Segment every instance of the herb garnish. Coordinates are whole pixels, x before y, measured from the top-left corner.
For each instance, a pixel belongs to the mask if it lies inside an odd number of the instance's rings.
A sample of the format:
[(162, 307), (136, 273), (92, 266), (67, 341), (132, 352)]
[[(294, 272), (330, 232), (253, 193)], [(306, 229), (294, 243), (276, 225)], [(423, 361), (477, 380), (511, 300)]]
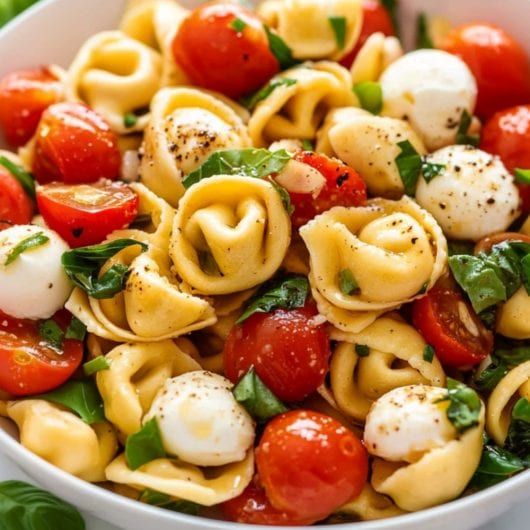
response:
[(354, 91), (358, 98), (362, 108), (376, 115), (377, 115), (381, 112), (383, 105), (383, 96), (381, 84), (379, 82), (365, 81), (366, 82), (361, 82), (354, 85)]
[(145, 423), (141, 430), (136, 433), (129, 436), (126, 441), (125, 451), (125, 455), (128, 467), (132, 470), (136, 470), (145, 464), (152, 461), (166, 456), (156, 418), (153, 418)]
[(344, 16), (329, 16), (328, 19), (333, 31), (337, 45), (338, 45), (339, 49), (344, 49), (346, 41), (347, 21)]
[(29, 250), (42, 246), (50, 241), (49, 237), (44, 234), (44, 232), (38, 232), (24, 239), (14, 246), (8, 254), (4, 265), (8, 266), (14, 262), (21, 254)]

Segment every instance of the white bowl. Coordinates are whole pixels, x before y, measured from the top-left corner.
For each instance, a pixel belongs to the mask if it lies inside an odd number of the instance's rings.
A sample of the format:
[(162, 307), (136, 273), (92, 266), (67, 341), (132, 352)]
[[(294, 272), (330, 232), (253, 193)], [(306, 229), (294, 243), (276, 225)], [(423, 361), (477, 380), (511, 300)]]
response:
[[(66, 66), (86, 38), (98, 31), (115, 28), (127, 0), (44, 0), (0, 32), (0, 48), (1, 52), (0, 75), (18, 68), (53, 62)], [(0, 450), (29, 475), (50, 491), (88, 513), (128, 530), (234, 530), (236, 524), (183, 515), (152, 507), (122, 497), (78, 479), (58, 469), (25, 449), (17, 442), (15, 428), (7, 421), (0, 418)], [(346, 524), (339, 527), (351, 530), (441, 530), (451, 528), (458, 530), (469, 530), (477, 527), (508, 510), (518, 502), (530, 497), (530, 470), (505, 482), (476, 494), (429, 510), (382, 521)], [(406, 42), (411, 45), (416, 14), (420, 11), (446, 16), (456, 23), (476, 20), (495, 22), (515, 36), (530, 53), (530, 33), (528, 29), (528, 11), (530, 4), (528, 0), (417, 0), (402, 0), (401, 18)], [(266, 527), (236, 525), (241, 530), (253, 530)], [(201, 2), (185, 0), (181, 4), (192, 6)], [(427, 488), (435, 485), (424, 484)]]

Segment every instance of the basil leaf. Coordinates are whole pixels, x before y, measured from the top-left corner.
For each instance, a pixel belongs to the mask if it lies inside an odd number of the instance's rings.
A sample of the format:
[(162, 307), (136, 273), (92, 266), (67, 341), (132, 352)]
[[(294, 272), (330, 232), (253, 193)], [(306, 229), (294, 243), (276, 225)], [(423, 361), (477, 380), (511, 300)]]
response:
[(359, 287), (357, 282), (354, 277), (350, 269), (345, 269), (339, 272), (339, 287), (342, 293), (346, 295), (350, 295), (359, 292)]
[(10, 160), (4, 156), (0, 156), (0, 165), (4, 166), (16, 179), (21, 185), (26, 193), (34, 200), (36, 196), (35, 187), (35, 182), (33, 176), (23, 168)]
[(187, 189), (193, 185), (206, 178), (219, 175), (241, 175), (256, 178), (263, 178), (281, 171), (291, 159), (291, 155), (284, 149), (272, 152), (266, 149), (250, 148), (245, 149), (229, 150), (224, 150), (218, 151), (211, 155), (202, 166), (195, 171), (187, 175), (182, 182), (183, 186)]
[(417, 183), (421, 173), (423, 162), (422, 158), (413, 146), (408, 139), (397, 144), (401, 148), (401, 153), (396, 157), (395, 162), (396, 164), (407, 195), (413, 196), (415, 192)]
[(424, 349), (423, 354), (423, 359), (428, 362), (431, 363), (433, 362), (435, 355), (435, 351), (432, 345), (427, 344)]
[(381, 5), (387, 10), (391, 18), (396, 34), (399, 34), (399, 25), (397, 13), (398, 4), (398, 0), (380, 0)]
[(259, 421), (266, 421), (273, 417), (288, 411), (287, 407), (274, 395), (258, 376), (252, 367), (243, 378), (239, 382), (233, 390), (233, 393), (236, 400), (243, 405), (250, 415)]
[(83, 366), (83, 370), (86, 376), (88, 377), (98, 372), (110, 369), (110, 363), (105, 357), (101, 355), (84, 364)]
[(231, 22), (230, 27), (233, 29), (238, 33), (240, 33), (244, 31), (244, 30), (247, 26), (246, 22), (238, 18), (236, 18)]
[(82, 341), (84, 340), (86, 335), (87, 329), (84, 323), (82, 322), (74, 316), (72, 316), (71, 321), (66, 331), (64, 338), (67, 339), (72, 339)]
[(443, 173), (446, 167), (444, 164), (435, 164), (424, 160), (422, 167), (422, 174), (424, 179), (428, 183), (436, 177)]
[(479, 145), (480, 139), (479, 135), (469, 135), (468, 132), (472, 122), (472, 117), (466, 109), (462, 113), (460, 123), (457, 131), (456, 142), (457, 144), (466, 145), (470, 145), (476, 147)]
[(60, 352), (62, 351), (64, 336), (65, 335), (63, 331), (55, 321), (50, 319), (43, 322), (39, 325), (39, 333), (42, 338), (54, 349)]
[(305, 151), (314, 151), (315, 146), (313, 144), (310, 140), (306, 139), (303, 139), (302, 142), (302, 146)]
[(295, 209), (292, 203), (291, 198), (289, 192), (285, 188), (281, 186), (275, 181), (272, 179), (268, 182), (273, 186), (280, 196), (283, 205), (285, 209), (289, 216), (293, 213)]
[(297, 79), (285, 78), (277, 78), (273, 79), (259, 91), (249, 97), (242, 99), (241, 102), (247, 109), (252, 110), (256, 107), (258, 103), (264, 100), (279, 87), (288, 87), (293, 85), (297, 83)]
[(455, 428), (460, 434), (479, 424), (479, 417), (482, 405), (479, 396), (474, 390), (462, 383), (448, 377), (447, 384), (447, 397), (440, 399), (439, 402), (448, 401), (450, 402), (447, 412), (447, 416)]
[(355, 350), (356, 354), (360, 357), (365, 357), (369, 356), (370, 352), (370, 350), (369, 346), (360, 344), (355, 344)]
[(265, 284), (251, 301), (241, 316), (236, 322), (238, 325), (242, 323), (255, 313), (267, 313), (277, 309), (284, 309), (288, 310), (302, 307), (305, 305), (309, 291), (309, 284), (307, 278), (300, 276), (295, 276), (269, 282)]
[(506, 363), (501, 359), (494, 355), (492, 355), (492, 362), (476, 376), (475, 376), (473, 381), (476, 388), (481, 391), (492, 391), (507, 373), (508, 373), (509, 369)]
[(173, 499), (167, 494), (148, 489), (142, 493), (139, 499), (142, 502), (165, 509), (181, 513), (192, 515), (198, 515), (202, 505), (189, 501), (180, 499)]
[(525, 463), (515, 455), (504, 449), (491, 445), (485, 445), (480, 463), (478, 468), (470, 483), (470, 487), (477, 489), (482, 489), (490, 487), (504, 480), (525, 469)]
[(49, 237), (42, 232), (39, 232), (24, 239), (17, 244), (9, 253), (4, 264), (6, 267), (13, 263), (21, 254), (27, 251), (41, 246), (49, 242)]
[(458, 241), (452, 240), (454, 241), (448, 241), (448, 252), (450, 257), (456, 255), (473, 255), (474, 248), (475, 244), (473, 242), (463, 241)]
[(134, 434), (129, 436), (126, 441), (125, 452), (126, 459), (128, 466), (131, 470), (135, 470), (147, 463), (166, 456), (156, 418), (152, 418), (151, 420), (145, 423), (141, 430)]
[(383, 105), (383, 94), (381, 84), (378, 82), (366, 81), (355, 84), (353, 89), (358, 98), (362, 108), (376, 115), (377, 115), (381, 112)]
[(134, 113), (130, 112), (129, 112), (125, 114), (123, 119), (123, 123), (126, 128), (130, 128), (134, 127), (137, 123), (138, 122), (138, 118)]
[(132, 222), (129, 226), (130, 229), (139, 229), (144, 230), (146, 229), (153, 224), (152, 216), (149, 214), (139, 214)]
[(520, 458), (527, 459), (530, 457), (530, 402), (526, 399), (522, 397), (515, 405), (512, 411), (512, 419), (505, 444), (505, 448)]
[(344, 49), (346, 40), (347, 22), (345, 16), (329, 16), (328, 19), (334, 33), (335, 39), (340, 50)]
[(496, 321), (497, 315), (497, 306), (493, 306), (478, 314), (478, 316), (483, 323), (489, 330), (493, 330)]
[(429, 28), (427, 16), (425, 13), (421, 13), (418, 17), (417, 22), (417, 34), (416, 47), (419, 49), (434, 49), (435, 47), (431, 37), (429, 33)]
[(514, 172), (515, 180), (520, 183), (525, 184), (530, 184), (530, 169), (515, 169)]
[(96, 386), (92, 381), (70, 381), (57, 389), (48, 393), (40, 395), (37, 399), (41, 399), (62, 405), (78, 415), (85, 423), (90, 424), (97, 423), (105, 421), (102, 399)]
[(502, 360), (511, 368), (513, 368), (525, 362), (530, 360), (530, 345), (516, 341), (510, 344), (502, 345), (495, 349), (495, 355)]
[(266, 33), (270, 50), (277, 60), (282, 70), (287, 69), (299, 63), (293, 58), (292, 51), (283, 40), (280, 36), (275, 33), (266, 25), (263, 26)]
[(522, 258), (520, 263), (521, 265), (521, 277), (523, 285), (528, 295), (530, 295), (530, 254), (529, 254)]
[(32, 485), (19, 481), (12, 480), (0, 482), (0, 530), (85, 530), (85, 524), (83, 518), (75, 508), (49, 493)]

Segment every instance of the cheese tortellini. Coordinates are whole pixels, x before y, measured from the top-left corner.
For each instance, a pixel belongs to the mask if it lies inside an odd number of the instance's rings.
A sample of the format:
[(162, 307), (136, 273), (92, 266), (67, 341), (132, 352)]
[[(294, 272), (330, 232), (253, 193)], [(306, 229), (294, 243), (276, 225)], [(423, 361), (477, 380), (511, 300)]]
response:
[(269, 182), (255, 178), (225, 175), (206, 179), (191, 187), (181, 201), (174, 224), (170, 253), (175, 269), (181, 278), (196, 292), (205, 295), (219, 295), (239, 292), (256, 286), (271, 278), (280, 267), (285, 256), (290, 242), (291, 228), (290, 220), (279, 193)]
[(513, 296), (499, 306), (496, 323), (496, 331), (503, 336), (514, 339), (530, 339), (530, 322), (526, 315), (528, 315), (530, 310), (530, 297), (524, 287), (520, 287)]
[(317, 302), (319, 310), (334, 326), (344, 331), (357, 333), (373, 322), (381, 312), (388, 311), (413, 300), (431, 288), (445, 271), (447, 262), (447, 245), (444, 235), (434, 219), (409, 198), (405, 197), (399, 201), (376, 199), (370, 201), (367, 207), (352, 208), (336, 207), (317, 217), (301, 228), (300, 233), (309, 251), (311, 268), (310, 279), (313, 295)]

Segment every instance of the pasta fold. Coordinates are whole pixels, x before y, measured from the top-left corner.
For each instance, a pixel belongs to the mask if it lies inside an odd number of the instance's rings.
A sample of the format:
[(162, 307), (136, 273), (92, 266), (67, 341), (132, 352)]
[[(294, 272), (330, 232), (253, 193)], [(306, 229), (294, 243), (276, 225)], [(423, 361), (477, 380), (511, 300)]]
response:
[(524, 287), (520, 287), (510, 299), (500, 305), (497, 316), (496, 325), (496, 332), (504, 336), (515, 339), (530, 339), (530, 323), (528, 318), (526, 318), (530, 310), (530, 297)]

